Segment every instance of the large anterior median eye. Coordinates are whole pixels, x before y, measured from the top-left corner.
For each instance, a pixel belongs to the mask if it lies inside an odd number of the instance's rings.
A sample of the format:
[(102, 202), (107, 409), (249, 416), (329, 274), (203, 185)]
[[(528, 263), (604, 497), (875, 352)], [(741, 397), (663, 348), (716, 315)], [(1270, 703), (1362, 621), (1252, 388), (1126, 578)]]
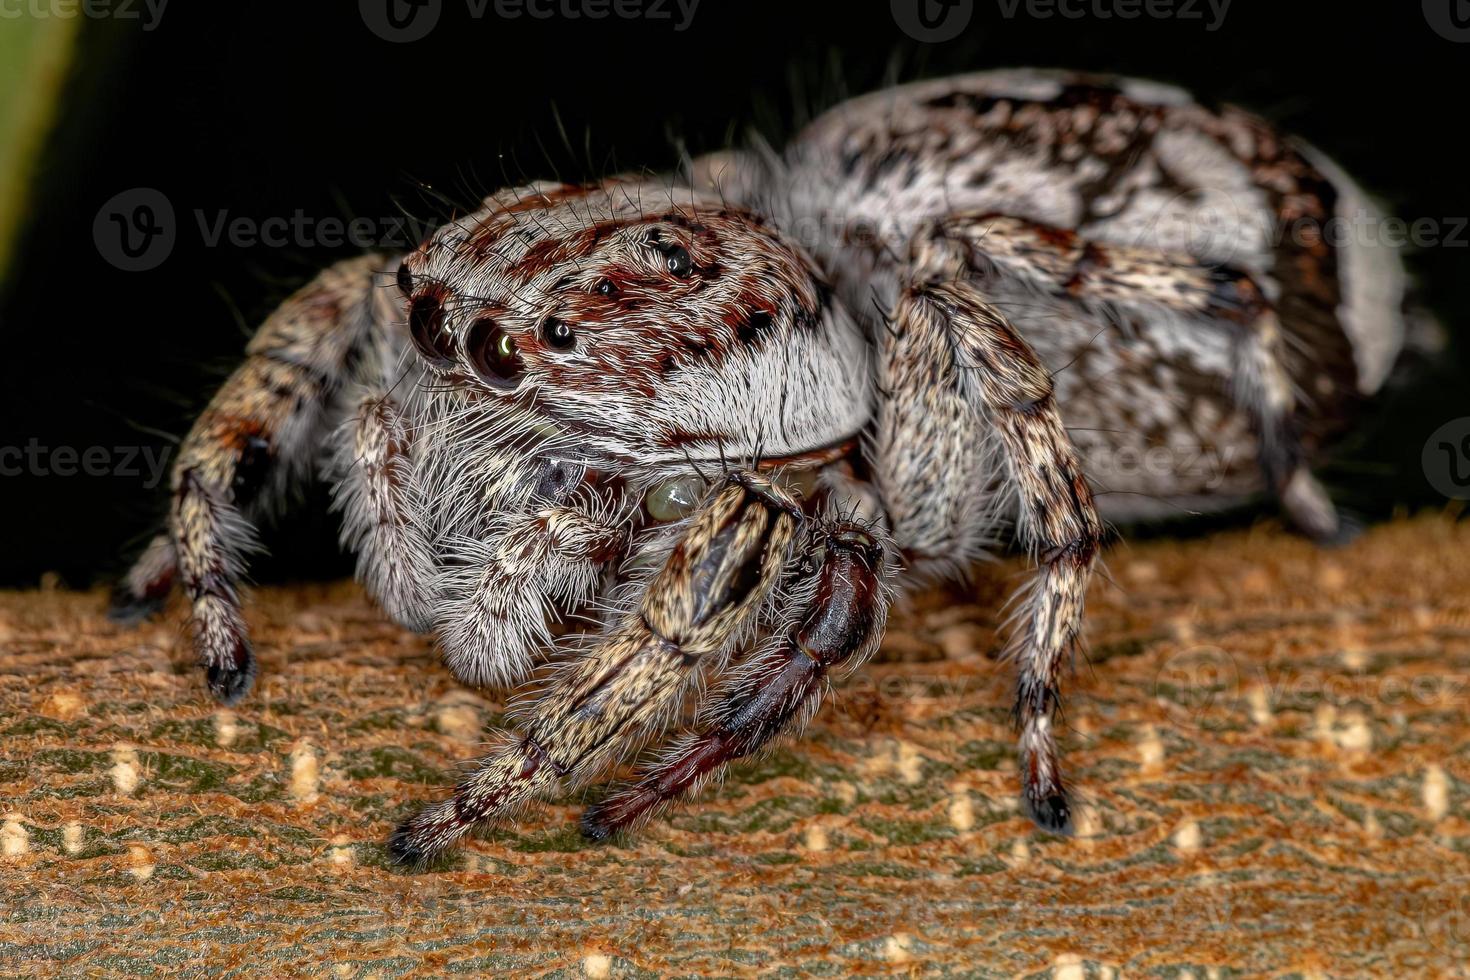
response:
[(493, 318), (482, 318), (472, 324), (466, 336), (466, 353), (471, 364), (483, 380), (495, 387), (512, 388), (525, 368), (515, 341), (509, 334), (502, 330)]

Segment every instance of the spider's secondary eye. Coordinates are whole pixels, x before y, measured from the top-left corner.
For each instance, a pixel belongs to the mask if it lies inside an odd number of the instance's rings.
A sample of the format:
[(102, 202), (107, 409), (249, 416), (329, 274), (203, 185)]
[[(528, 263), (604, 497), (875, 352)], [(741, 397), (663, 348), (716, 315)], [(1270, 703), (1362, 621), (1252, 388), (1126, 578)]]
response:
[(667, 270), (673, 275), (679, 278), (686, 278), (692, 272), (692, 261), (687, 250), (681, 246), (673, 246), (664, 251), (664, 259)]
[(483, 317), (471, 326), (466, 337), (466, 351), (470, 362), (483, 380), (497, 388), (512, 388), (525, 367), (515, 340), (498, 326), (495, 320)]
[(451, 338), (443, 332), (444, 309), (438, 298), (432, 295), (422, 295), (413, 300), (409, 314), (409, 325), (410, 337), (419, 354), (428, 362), (439, 368), (448, 368), (454, 365), (454, 355)]
[(400, 264), (397, 271), (397, 286), (406, 298), (410, 296), (413, 290), (413, 277), (407, 266), (406, 262)]
[(618, 292), (618, 287), (610, 279), (604, 278), (599, 280), (594, 290), (601, 296), (608, 297), (615, 296)]
[(576, 332), (564, 321), (554, 317), (549, 317), (542, 324), (542, 334), (547, 343), (559, 349), (568, 349), (576, 343)]

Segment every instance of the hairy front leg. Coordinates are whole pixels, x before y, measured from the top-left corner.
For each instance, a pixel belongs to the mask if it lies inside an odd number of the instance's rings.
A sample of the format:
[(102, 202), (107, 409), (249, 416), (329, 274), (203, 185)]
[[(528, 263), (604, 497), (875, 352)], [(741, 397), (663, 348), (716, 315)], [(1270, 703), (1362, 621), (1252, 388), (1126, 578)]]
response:
[(798, 729), (815, 714), (832, 671), (858, 667), (880, 641), (887, 615), (886, 564), (883, 546), (869, 527), (852, 521), (824, 524), (811, 540), (781, 627), (771, 641), (742, 663), (704, 701), (699, 712), (708, 724), (672, 740), (655, 762), (642, 768), (631, 782), (584, 812), (581, 829), (587, 838), (599, 841), (639, 824), (671, 802), (696, 795), (705, 782), (731, 762), (755, 754), (784, 732)]
[(172, 475), (167, 541), (156, 540), (120, 587), (123, 603), (155, 601), (175, 578), (188, 596), (193, 644), (214, 695), (231, 704), (247, 692), (256, 668), (240, 610), (239, 581), (256, 538), (251, 518), (277, 503), (293, 477), (309, 473), (323, 442), (331, 407), (371, 330), (371, 293), (380, 258), (369, 256), (334, 265), (289, 299), (269, 317), (247, 347), (247, 359), (222, 386), (183, 441)]
[(357, 577), (380, 605), (399, 623), (421, 633), (433, 625), (435, 554), (429, 531), (423, 525), (425, 497), (413, 464), (413, 434), (398, 403), (384, 391), (371, 390), (360, 397), (354, 414), (345, 422), (339, 439), (334, 506), (343, 512), (342, 545), (357, 556)]
[[(444, 601), (436, 626), (447, 665), (463, 682), (505, 686), (520, 681), (530, 672), (534, 651), (551, 649), (552, 639), (549, 623), (557, 603), (568, 609), (592, 597), (604, 568), (623, 553), (629, 532), (612, 499), (589, 490), (580, 494), (536, 495), (526, 511), (496, 518), (496, 531), (485, 541), (464, 539), (450, 545), (451, 562), (435, 588)], [(549, 460), (550, 467), (571, 465)]]
[(953, 523), (967, 518), (968, 499), (985, 498), (997, 488), (1016, 517), (1018, 536), (1039, 565), (1020, 610), (1010, 651), (1019, 668), (1016, 714), (1019, 727), (1024, 801), (1038, 825), (1057, 832), (1070, 829), (1071, 809), (1052, 725), (1059, 700), (1060, 675), (1080, 636), (1086, 590), (1103, 533), (1091, 492), (1055, 402), (1051, 377), (1032, 349), (968, 280), (965, 258), (940, 237), (916, 242), (912, 279), (901, 294), (890, 329), (884, 334), (880, 382), (886, 394), (880, 409), (874, 469), (893, 519), (894, 536), (911, 563), (944, 562), (944, 549), (971, 533)]
[(448, 800), (428, 806), (394, 833), (389, 848), (398, 859), (413, 862), (431, 858), (450, 847), (477, 823), (501, 817), (532, 799), (596, 775), (632, 743), (666, 723), (699, 663), (730, 650), (754, 625), (773, 588), (783, 576), (792, 540), (803, 518), (794, 500), (759, 476), (735, 472), (704, 501), (647, 587), (637, 606), (551, 683), (546, 694), (531, 707), (518, 733), (508, 733)]

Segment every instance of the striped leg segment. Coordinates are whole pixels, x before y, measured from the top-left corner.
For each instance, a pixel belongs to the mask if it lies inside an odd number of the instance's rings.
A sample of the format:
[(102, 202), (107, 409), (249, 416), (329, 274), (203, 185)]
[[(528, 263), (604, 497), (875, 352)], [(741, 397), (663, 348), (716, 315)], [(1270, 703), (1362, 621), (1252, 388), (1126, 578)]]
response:
[(335, 265), (293, 296), (269, 318), (247, 347), (247, 359), (227, 380), (184, 440), (173, 473), (168, 546), (152, 545), (122, 585), (123, 599), (143, 600), (163, 586), (169, 550), (191, 607), (193, 644), (214, 695), (227, 704), (238, 700), (249, 688), (256, 668), (240, 610), (238, 583), (255, 540), (251, 519), (278, 503), (293, 478), (310, 474), (327, 430), (332, 406), (371, 328), (369, 302), (379, 258), (369, 256)]
[(1322, 541), (1335, 539), (1343, 527), (1334, 506), (1306, 464), (1301, 430), (1308, 405), (1293, 379), (1293, 371), (1315, 378), (1316, 396), (1331, 400), (1354, 397), (1357, 370), (1341, 330), (1329, 331), (1336, 343), (1306, 345), (1311, 362), (1292, 364), (1290, 327), (1311, 329), (1269, 300), (1254, 277), (1242, 269), (1201, 260), (1187, 253), (1098, 243), (1076, 232), (1006, 215), (957, 215), (944, 221), (937, 232), (947, 243), (964, 251), (966, 266), (974, 272), (1024, 281), (1040, 293), (1064, 296), (1107, 314), (1115, 322), (1126, 322), (1130, 314), (1156, 318), (1160, 310), (1202, 326), (1213, 325), (1227, 336), (1234, 353), (1231, 398), (1250, 418), (1260, 440), (1260, 462), (1267, 485), (1294, 524), (1305, 534)]
[[(920, 277), (901, 295), (886, 355), (889, 370), (930, 377), (929, 386), (954, 386), (934, 396), (947, 401), (956, 390), (998, 435), (1002, 482), (1015, 507), (1020, 537), (1039, 563), (1038, 574), (1021, 608), (1012, 653), (1020, 669), (1016, 711), (1020, 732), (1024, 801), (1037, 824), (1046, 829), (1064, 833), (1070, 828), (1071, 808), (1061, 774), (1052, 721), (1059, 699), (1060, 672), (1079, 638), (1086, 590), (1103, 532), (1085, 476), (1054, 400), (1051, 377), (1035, 353), (973, 284), (961, 276), (963, 267), (941, 243), (925, 241), (915, 252)], [(903, 363), (906, 358), (940, 350), (943, 357), (932, 365)], [(948, 486), (947, 494), (974, 494), (976, 486)], [(915, 421), (921, 428), (908, 434), (908, 439), (923, 439), (922, 418)], [(903, 493), (901, 485), (885, 492)]]
[(501, 817), (528, 801), (596, 775), (631, 744), (666, 724), (700, 662), (718, 658), (747, 637), (787, 567), (791, 543), (803, 520), (794, 500), (755, 474), (734, 473), (704, 501), (645, 590), (636, 609), (620, 621), (565, 672), (531, 708), (518, 733), (508, 734), (448, 800), (428, 806), (394, 833), (389, 850), (402, 862), (420, 862), (442, 853), (477, 823)]
[(834, 669), (858, 666), (876, 647), (887, 619), (884, 549), (863, 525), (838, 522), (815, 536), (807, 558), (814, 573), (796, 584), (788, 627), (712, 692), (701, 707), (701, 716), (710, 719), (707, 727), (675, 738), (655, 763), (642, 769), (631, 784), (619, 789), (584, 813), (581, 829), (587, 838), (600, 841), (643, 822), (669, 803), (696, 794), (706, 781), (729, 763), (755, 753), (784, 732), (799, 729), (817, 710), (829, 675)]

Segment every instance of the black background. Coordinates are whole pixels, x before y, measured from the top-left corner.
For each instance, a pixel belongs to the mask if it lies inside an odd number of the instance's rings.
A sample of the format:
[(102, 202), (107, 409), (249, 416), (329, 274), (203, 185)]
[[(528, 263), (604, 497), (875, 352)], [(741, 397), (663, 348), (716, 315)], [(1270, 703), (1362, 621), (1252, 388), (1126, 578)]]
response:
[[(465, 204), (501, 184), (532, 177), (593, 178), (617, 169), (667, 169), (678, 160), (680, 139), (694, 152), (719, 147), (753, 125), (776, 140), (814, 109), (885, 83), (958, 71), (1029, 64), (1132, 74), (1183, 84), (1208, 102), (1231, 101), (1253, 109), (1324, 148), (1403, 218), (1450, 219), (1470, 213), (1463, 146), (1469, 48), (1435, 34), (1418, 2), (1340, 5), (1234, 0), (1219, 30), (1206, 31), (1205, 19), (1123, 19), (1004, 16), (999, 0), (977, 0), (968, 29), (952, 42), (930, 45), (904, 35), (886, 0), (835, 4), (701, 0), (686, 31), (665, 20), (470, 17), (465, 0), (443, 0), (443, 17), (425, 40), (398, 44), (374, 36), (354, 3), (171, 3), (153, 31), (125, 21), (88, 21), (83, 30), (84, 55), (33, 193), (34, 210), (0, 309), (0, 446), (165, 446), (164, 433), (180, 434), (240, 351), (252, 326), (313, 271), (359, 249), (299, 242), (287, 248), (208, 246), (197, 228), (194, 211), (260, 220), (303, 213), (311, 219), (440, 215), (445, 207), (421, 183)], [(145, 490), (142, 476), (26, 476), (0, 477), (4, 519), (0, 584), (30, 585), (49, 570), (76, 586), (114, 573), (161, 510), (163, 489)], [(1338, 498), (1363, 516), (1381, 519), (1397, 507), (1439, 504), (1417, 462), (1425, 438), (1443, 421), (1470, 413), (1460, 352), (1442, 367), (1376, 406), (1366, 430), (1326, 472)], [(178, 244), (158, 269), (126, 273), (105, 262), (94, 243), (92, 223), (104, 201), (135, 186), (161, 189), (178, 214)], [(256, 565), (257, 578), (306, 577), (345, 571), (319, 492), (283, 530), (266, 535), (274, 557)], [(1457, 333), (1470, 306), (1465, 232), (1458, 248), (1422, 249), (1410, 258), (1428, 304)]]

